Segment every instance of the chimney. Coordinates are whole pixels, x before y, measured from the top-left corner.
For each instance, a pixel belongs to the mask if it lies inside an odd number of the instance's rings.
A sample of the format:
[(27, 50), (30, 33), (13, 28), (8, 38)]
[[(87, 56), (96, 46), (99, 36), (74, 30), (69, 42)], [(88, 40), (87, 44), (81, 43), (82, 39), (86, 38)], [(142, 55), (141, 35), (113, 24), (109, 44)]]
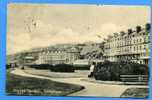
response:
[(136, 26), (136, 31), (138, 34), (141, 30), (141, 26)]
[(124, 31), (121, 31), (120, 34), (122, 36), (126, 34)]
[(150, 31), (151, 26), (150, 23), (147, 23), (145, 26), (146, 31)]
[(133, 32), (133, 30), (132, 29), (128, 29), (128, 34), (134, 33)]

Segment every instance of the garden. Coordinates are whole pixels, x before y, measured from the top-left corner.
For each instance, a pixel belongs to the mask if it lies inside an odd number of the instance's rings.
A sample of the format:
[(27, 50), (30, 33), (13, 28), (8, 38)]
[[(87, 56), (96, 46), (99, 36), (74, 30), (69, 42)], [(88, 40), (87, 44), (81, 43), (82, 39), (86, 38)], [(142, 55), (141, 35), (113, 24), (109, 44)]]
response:
[(56, 82), (51, 80), (45, 79), (41, 79), (32, 77), (28, 77), (16, 75), (11, 73), (8, 71), (7, 70), (6, 86), (6, 94), (9, 95), (25, 95), (30, 96), (28, 95), (43, 96), (64, 96), (81, 90), (85, 88), (84, 87), (79, 85), (75, 85), (66, 83)]
[(145, 75), (149, 76), (149, 67), (146, 65), (136, 63), (130, 62), (115, 62), (105, 61), (105, 62), (97, 64), (97, 65), (94, 69), (93, 73), (93, 77), (97, 80), (113, 81), (120, 81), (120, 75)]

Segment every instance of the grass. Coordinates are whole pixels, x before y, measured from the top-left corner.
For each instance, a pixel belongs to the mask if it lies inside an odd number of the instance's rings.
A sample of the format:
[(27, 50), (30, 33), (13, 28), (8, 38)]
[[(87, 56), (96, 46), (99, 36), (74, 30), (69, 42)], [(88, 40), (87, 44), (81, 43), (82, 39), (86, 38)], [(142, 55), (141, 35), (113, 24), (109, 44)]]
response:
[(148, 88), (128, 88), (121, 96), (121, 97), (126, 98), (148, 98), (149, 90)]
[(63, 72), (65, 73), (61, 72), (63, 73), (59, 72), (52, 72), (49, 70), (40, 70), (32, 68), (25, 68), (27, 69), (23, 70), (24, 72), (32, 75), (36, 75), (41, 76), (53, 78), (75, 78), (86, 77), (89, 73), (89, 71), (83, 71), (85, 70), (81, 71), (78, 70), (73, 73), (71, 73)]
[(64, 96), (81, 90), (85, 88), (82, 86), (70, 84), (62, 83), (49, 80), (45, 79), (41, 79), (30, 77), (25, 77), (17, 75), (12, 74), (8, 72), (7, 71), (6, 87), (6, 94), (9, 95), (24, 95), (25, 97), (25, 95), (29, 96), (27, 95), (40, 96)]

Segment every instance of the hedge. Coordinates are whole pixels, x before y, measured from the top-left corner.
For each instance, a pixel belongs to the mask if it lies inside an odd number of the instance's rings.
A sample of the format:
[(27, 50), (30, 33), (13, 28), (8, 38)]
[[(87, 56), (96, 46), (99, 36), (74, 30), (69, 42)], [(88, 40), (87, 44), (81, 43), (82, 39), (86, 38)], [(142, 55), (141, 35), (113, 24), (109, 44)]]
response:
[(12, 68), (11, 67), (11, 65), (10, 64), (6, 64), (6, 69)]
[(37, 65), (29, 65), (29, 67), (37, 69), (42, 69), (43, 70), (47, 69), (52, 71), (55, 72), (74, 72), (74, 67), (72, 65), (68, 64), (59, 64), (55, 65), (45, 64), (41, 64)]
[(102, 63), (99, 63), (95, 68), (93, 72), (93, 78), (94, 76), (96, 80), (100, 80), (115, 81), (119, 81), (120, 79), (120, 75), (149, 75), (149, 67), (146, 65), (140, 64), (129, 62), (112, 62), (106, 61)]
[(82, 65), (78, 64), (80, 65), (73, 65), (74, 69), (77, 70), (89, 70), (90, 69), (90, 65)]
[[(6, 64), (6, 69), (8, 69), (12, 68), (12, 65), (10, 64)], [(16, 63), (14, 66), (15, 67), (13, 68), (18, 67)]]
[(38, 65), (35, 64), (33, 65), (29, 65), (29, 67), (37, 69), (50, 69), (54, 66), (53, 65), (45, 64), (36, 64)]
[(58, 65), (54, 65), (54, 66), (51, 70), (51, 71), (58, 72), (74, 72), (74, 67), (72, 65), (68, 64), (56, 64)]

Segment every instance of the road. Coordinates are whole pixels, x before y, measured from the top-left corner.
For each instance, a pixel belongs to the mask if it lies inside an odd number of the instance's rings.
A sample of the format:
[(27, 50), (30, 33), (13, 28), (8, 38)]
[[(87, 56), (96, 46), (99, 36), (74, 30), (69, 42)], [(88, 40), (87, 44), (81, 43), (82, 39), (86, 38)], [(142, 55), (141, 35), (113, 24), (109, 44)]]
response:
[(104, 84), (94, 83), (80, 80), (83, 79), (84, 79), (84, 77), (82, 78), (53, 78), (41, 76), (33, 75), (26, 73), (22, 70), (18, 69), (16, 69), (11, 72), (12, 73), (18, 75), (30, 77), (32, 77), (46, 79), (55, 81), (60, 82), (74, 84), (85, 86), (85, 89), (84, 89), (80, 91), (69, 95), (70, 96), (87, 96), (102, 97), (120, 97), (120, 96), (127, 88), (136, 87), (148, 87), (146, 86), (129, 85), (116, 85)]

